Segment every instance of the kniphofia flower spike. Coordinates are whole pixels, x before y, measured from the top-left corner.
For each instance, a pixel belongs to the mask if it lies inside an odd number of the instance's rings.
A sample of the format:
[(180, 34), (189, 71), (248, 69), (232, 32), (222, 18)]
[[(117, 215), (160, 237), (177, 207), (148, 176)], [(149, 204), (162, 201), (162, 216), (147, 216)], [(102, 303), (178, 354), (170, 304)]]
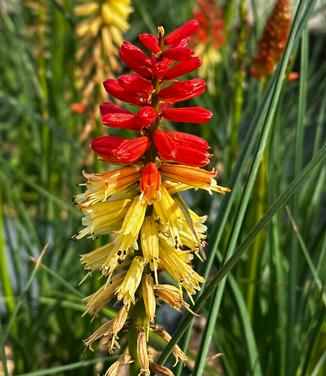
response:
[(261, 80), (264, 80), (272, 74), (283, 54), (288, 37), (291, 25), (291, 9), (289, 0), (276, 0), (275, 5), (268, 19), (259, 42), (257, 51), (252, 63), (251, 74)]
[[(231, 190), (218, 185), (214, 179), (216, 172), (203, 169), (210, 161), (209, 144), (203, 139), (194, 135), (165, 129), (163, 119), (181, 122), (207, 123), (213, 114), (208, 110), (200, 107), (174, 107), (176, 103), (198, 96), (205, 91), (205, 82), (199, 78), (176, 81), (178, 77), (199, 67), (200, 61), (187, 46), (191, 35), (198, 29), (197, 20), (191, 20), (164, 37), (164, 28), (158, 27), (158, 36), (143, 33), (138, 37), (147, 52), (128, 42), (123, 42), (120, 51), (121, 60), (136, 73), (123, 74), (117, 80), (110, 79), (104, 82), (104, 87), (111, 96), (139, 107), (136, 111), (130, 112), (108, 101), (100, 106), (103, 124), (109, 127), (130, 129), (135, 132), (136, 137), (130, 140), (114, 136), (101, 136), (92, 141), (91, 146), (101, 159), (121, 167), (110, 172), (99, 174), (86, 174), (86, 192), (76, 196), (76, 202), (84, 214), (83, 223), (85, 227), (75, 237), (110, 235), (110, 242), (81, 257), (81, 262), (89, 272), (99, 271), (103, 277), (104, 283), (100, 289), (85, 299), (87, 313), (96, 315), (110, 302), (119, 302), (119, 311), (114, 319), (107, 321), (84, 342), (90, 349), (98, 339), (110, 352), (119, 346), (118, 337), (121, 330), (127, 328), (131, 342), (128, 355), (124, 355), (108, 369), (106, 375), (115, 375), (125, 365), (129, 364), (135, 374), (149, 375), (151, 371), (164, 375), (173, 373), (168, 369), (155, 363), (148, 350), (148, 335), (152, 330), (168, 342), (171, 336), (155, 322), (157, 300), (166, 303), (178, 311), (191, 308), (184, 298), (185, 292), (192, 302), (192, 297), (199, 289), (203, 279), (192, 267), (192, 258), (205, 246), (206, 218), (199, 216), (184, 204), (178, 192), (198, 188), (223, 194)], [(176, 360), (186, 361), (186, 357), (176, 345), (173, 350)], [(166, 284), (160, 275), (163, 270), (174, 280), (174, 284)]]
[(215, 0), (196, 0), (196, 6), (193, 11), (193, 15), (199, 24), (198, 30), (192, 41), (196, 54), (200, 55), (203, 63), (199, 69), (199, 75), (207, 80), (208, 89), (210, 93), (216, 93), (215, 80), (216, 65), (221, 61), (220, 49), (225, 40), (224, 31), (224, 24), (222, 11)]

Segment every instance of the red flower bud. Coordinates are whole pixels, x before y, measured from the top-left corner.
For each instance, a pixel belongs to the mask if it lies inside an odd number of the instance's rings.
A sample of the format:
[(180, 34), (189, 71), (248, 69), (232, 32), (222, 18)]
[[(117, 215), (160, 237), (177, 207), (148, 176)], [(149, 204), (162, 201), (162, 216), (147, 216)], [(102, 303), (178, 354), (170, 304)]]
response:
[(130, 43), (131, 42), (124, 41), (120, 48), (120, 57), (126, 65), (137, 73), (141, 76), (146, 79), (152, 79), (153, 73), (152, 75), (151, 63), (151, 59), (140, 49), (136, 46)]
[(167, 69), (173, 62), (169, 59), (163, 58), (161, 61), (153, 63), (153, 73), (156, 79), (161, 79), (165, 76)]
[(148, 97), (142, 93), (139, 93), (129, 92), (122, 87), (119, 83), (118, 80), (108, 79), (103, 83), (106, 90), (109, 94), (123, 101), (133, 104), (141, 106), (146, 105), (148, 101)]
[(74, 103), (70, 106), (70, 110), (71, 108), (72, 112), (79, 113), (84, 113), (86, 112), (86, 108), (84, 104), (82, 103)]
[(144, 93), (145, 95), (149, 95), (153, 90), (153, 86), (151, 82), (148, 81), (143, 79), (137, 75), (135, 74), (127, 74), (120, 76), (118, 79), (119, 84), (126, 90), (130, 92), (135, 92)]
[(132, 163), (142, 157), (144, 153), (148, 150), (151, 144), (149, 137), (142, 136), (131, 140), (126, 140), (120, 145), (115, 154), (116, 154), (117, 160), (121, 163)]
[(163, 99), (168, 102), (178, 102), (192, 98), (197, 96), (201, 94), (205, 91), (206, 84), (203, 80), (199, 78), (194, 79), (175, 83), (163, 89), (159, 93), (159, 97)]
[(205, 140), (197, 136), (186, 133), (174, 131), (164, 131), (156, 130), (154, 133), (154, 143), (161, 157), (167, 161), (171, 161), (181, 163), (192, 166), (199, 167), (205, 166), (209, 163), (209, 159), (212, 155), (208, 153), (209, 144)]
[(179, 63), (173, 67), (168, 70), (167, 71), (164, 76), (164, 79), (169, 80), (171, 80), (181, 76), (189, 73), (198, 68), (201, 64), (201, 60), (197, 57), (194, 57), (190, 59)]
[(289, 73), (287, 78), (289, 82), (290, 81), (293, 81), (298, 79), (299, 77), (299, 73), (297, 72), (293, 72)]
[(174, 121), (182, 122), (199, 123), (197, 124), (205, 123), (209, 121), (214, 114), (210, 111), (201, 107), (187, 107), (183, 108), (170, 108), (163, 111), (162, 115), (167, 119)]
[(157, 114), (154, 108), (150, 106), (144, 106), (139, 110), (135, 116), (135, 119), (136, 117), (138, 123), (142, 126), (142, 128), (150, 126), (155, 120), (157, 116)]
[(139, 123), (137, 121), (134, 115), (129, 113), (130, 114), (122, 113), (107, 113), (102, 116), (102, 122), (104, 125), (116, 128), (122, 128), (134, 130), (139, 131), (140, 129)]
[(155, 163), (149, 162), (151, 163), (147, 163), (142, 172), (140, 183), (140, 189), (142, 193), (142, 196), (149, 204), (156, 200), (160, 198), (161, 179), (159, 171)]
[(102, 120), (103, 124), (111, 127), (120, 128), (124, 128), (133, 130), (138, 131), (149, 126), (153, 123), (156, 118), (157, 114), (155, 109), (149, 106), (144, 106), (134, 115), (130, 113), (107, 113), (102, 116)]
[(192, 19), (187, 22), (175, 30), (168, 34), (169, 35), (165, 38), (165, 42), (168, 46), (172, 44), (177, 43), (183, 39), (188, 37), (194, 34), (198, 28), (199, 24), (197, 20), (196, 19)]
[(190, 41), (190, 37), (186, 37), (188, 38), (185, 38), (181, 40), (176, 43), (172, 44), (172, 47), (181, 48), (186, 48)]
[(150, 140), (146, 137), (140, 137), (130, 140), (118, 137), (110, 136), (101, 136), (94, 139), (91, 144), (91, 148), (105, 161), (113, 163), (132, 163), (141, 158), (143, 154), (147, 151), (150, 146)]
[(103, 115), (109, 113), (124, 113), (129, 114), (131, 113), (127, 110), (121, 107), (110, 102), (105, 102), (100, 105), (100, 111), (101, 115)]
[(94, 150), (98, 155), (99, 153), (100, 158), (106, 161), (111, 161), (116, 162), (116, 160), (115, 153), (117, 149), (125, 140), (124, 138), (112, 136), (100, 136), (91, 141), (91, 146), (92, 150)]
[(188, 48), (183, 48), (178, 47), (174, 48), (169, 48), (163, 52), (163, 56), (169, 59), (175, 60), (178, 61), (182, 61), (190, 59), (193, 56), (194, 52), (194, 51)]
[(148, 49), (152, 52), (155, 53), (156, 53), (160, 52), (160, 48), (158, 43), (158, 39), (153, 35), (152, 34), (144, 33), (145, 34), (140, 34), (139, 37), (140, 42)]

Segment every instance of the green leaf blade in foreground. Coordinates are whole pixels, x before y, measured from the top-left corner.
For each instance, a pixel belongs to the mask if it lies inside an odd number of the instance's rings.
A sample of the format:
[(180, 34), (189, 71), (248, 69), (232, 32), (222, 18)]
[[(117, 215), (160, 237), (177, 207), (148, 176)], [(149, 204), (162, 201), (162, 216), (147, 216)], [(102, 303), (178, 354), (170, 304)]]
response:
[[(207, 299), (214, 291), (220, 282), (233, 268), (237, 263), (260, 231), (267, 226), (273, 217), (281, 208), (285, 206), (288, 201), (299, 188), (302, 184), (315, 170), (318, 165), (326, 162), (326, 143), (317, 153), (307, 165), (295, 178), (285, 191), (285, 192), (278, 197), (256, 226), (252, 229), (245, 239), (237, 249), (233, 256), (224, 264), (207, 286), (192, 308), (193, 311), (197, 313), (203, 306)], [(192, 318), (191, 314), (187, 312), (184, 316), (176, 331), (160, 357), (159, 363), (165, 362), (173, 347), (181, 337), (187, 328)]]

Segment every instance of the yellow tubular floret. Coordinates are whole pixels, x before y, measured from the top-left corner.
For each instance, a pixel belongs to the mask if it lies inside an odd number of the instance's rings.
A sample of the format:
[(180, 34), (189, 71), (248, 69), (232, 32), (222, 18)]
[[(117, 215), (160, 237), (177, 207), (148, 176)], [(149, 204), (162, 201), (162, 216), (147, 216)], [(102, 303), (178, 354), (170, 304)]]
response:
[(119, 224), (125, 216), (131, 203), (131, 199), (127, 199), (123, 200), (115, 200), (107, 202), (101, 202), (93, 205), (84, 211), (88, 214), (82, 219), (83, 226), (87, 226), (76, 236), (77, 240), (88, 234), (97, 236), (98, 235), (108, 234), (112, 231), (112, 227)]
[(92, 14), (98, 11), (99, 7), (99, 3), (89, 2), (86, 4), (80, 5), (75, 7), (74, 10), (75, 14), (78, 16), (84, 16)]
[(200, 283), (204, 283), (204, 278), (194, 271), (191, 266), (184, 261), (184, 257), (180, 255), (181, 251), (177, 252), (164, 240), (160, 238), (160, 263), (161, 267), (169, 273), (186, 291), (190, 297), (198, 290), (200, 289)]
[(155, 316), (156, 304), (153, 286), (154, 284), (152, 276), (149, 274), (147, 274), (143, 277), (142, 282), (142, 292), (145, 309), (148, 321), (153, 321)]
[(86, 270), (92, 270), (90, 271), (98, 270), (102, 269), (108, 257), (112, 252), (115, 246), (113, 242), (110, 243), (102, 246), (89, 253), (81, 255), (80, 260)]
[(142, 257), (136, 256), (133, 260), (121, 285), (117, 291), (117, 299), (122, 300), (124, 304), (128, 306), (132, 303), (135, 304), (135, 293), (139, 285), (141, 280), (145, 262)]
[(161, 223), (166, 224), (171, 237), (176, 244), (179, 244), (180, 240), (179, 233), (179, 229), (181, 228), (180, 221), (184, 219), (183, 213), (182, 212), (167, 190), (163, 187), (161, 187), (161, 200), (153, 202), (154, 210), (156, 214), (159, 218)]
[(154, 272), (156, 282), (158, 281), (157, 272), (158, 267), (159, 249), (159, 241), (157, 225), (154, 220), (151, 216), (147, 216), (144, 221), (143, 225), (141, 229), (141, 243), (142, 253), (144, 258), (150, 265), (151, 270)]

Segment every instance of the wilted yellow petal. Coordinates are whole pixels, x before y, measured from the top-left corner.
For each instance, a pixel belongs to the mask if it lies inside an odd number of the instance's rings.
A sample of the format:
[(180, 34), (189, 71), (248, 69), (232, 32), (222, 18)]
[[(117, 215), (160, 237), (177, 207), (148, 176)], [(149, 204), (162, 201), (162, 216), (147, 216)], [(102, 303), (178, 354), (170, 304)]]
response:
[(147, 336), (144, 328), (140, 328), (138, 329), (137, 338), (137, 356), (140, 367), (140, 375), (148, 376), (150, 375), (149, 364), (149, 359), (147, 347)]
[(117, 376), (119, 375), (122, 368), (123, 367), (133, 362), (133, 361), (130, 355), (128, 354), (124, 354), (126, 355), (121, 356), (117, 361), (112, 364), (106, 372), (104, 376)]
[(124, 271), (116, 274), (108, 284), (106, 284), (94, 293), (86, 297), (84, 300), (86, 304), (86, 309), (85, 314), (88, 313), (95, 315), (113, 298), (116, 292), (121, 285), (121, 283), (124, 279), (126, 274)]

